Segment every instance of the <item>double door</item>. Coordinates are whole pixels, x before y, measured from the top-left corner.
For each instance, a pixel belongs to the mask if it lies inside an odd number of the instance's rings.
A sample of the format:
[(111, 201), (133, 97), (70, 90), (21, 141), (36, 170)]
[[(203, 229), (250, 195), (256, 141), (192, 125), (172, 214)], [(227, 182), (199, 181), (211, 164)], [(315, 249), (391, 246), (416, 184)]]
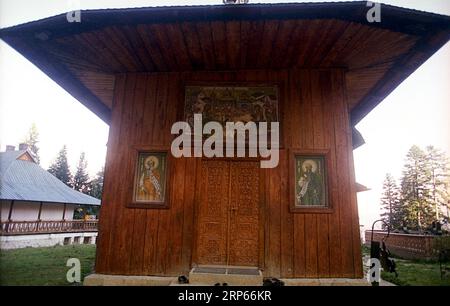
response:
[(203, 160), (199, 179), (197, 185), (197, 224), (196, 255), (194, 260), (197, 264), (206, 265), (258, 266), (258, 261), (260, 237), (260, 217), (259, 212), (260, 204), (261, 183), (259, 161), (211, 160)]

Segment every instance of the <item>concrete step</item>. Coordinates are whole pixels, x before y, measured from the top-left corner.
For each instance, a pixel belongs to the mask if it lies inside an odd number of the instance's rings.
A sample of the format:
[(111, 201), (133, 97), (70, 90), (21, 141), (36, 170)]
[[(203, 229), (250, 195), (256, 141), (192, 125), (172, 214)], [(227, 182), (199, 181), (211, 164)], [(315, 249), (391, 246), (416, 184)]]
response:
[(263, 277), (262, 272), (258, 268), (254, 267), (226, 266), (199, 266), (192, 269), (189, 274), (189, 283), (192, 285), (214, 285), (218, 283), (222, 284), (225, 283), (230, 286), (261, 286), (263, 282)]

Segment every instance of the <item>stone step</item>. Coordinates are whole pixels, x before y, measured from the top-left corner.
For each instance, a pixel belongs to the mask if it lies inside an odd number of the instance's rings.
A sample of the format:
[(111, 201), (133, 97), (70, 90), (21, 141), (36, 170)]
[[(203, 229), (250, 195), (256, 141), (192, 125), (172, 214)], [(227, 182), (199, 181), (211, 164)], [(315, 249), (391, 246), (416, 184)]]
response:
[(218, 283), (221, 284), (225, 283), (230, 286), (261, 286), (263, 282), (263, 277), (262, 273), (258, 268), (252, 267), (221, 266), (199, 266), (192, 269), (189, 274), (189, 283), (192, 285), (200, 284), (205, 285), (214, 285)]

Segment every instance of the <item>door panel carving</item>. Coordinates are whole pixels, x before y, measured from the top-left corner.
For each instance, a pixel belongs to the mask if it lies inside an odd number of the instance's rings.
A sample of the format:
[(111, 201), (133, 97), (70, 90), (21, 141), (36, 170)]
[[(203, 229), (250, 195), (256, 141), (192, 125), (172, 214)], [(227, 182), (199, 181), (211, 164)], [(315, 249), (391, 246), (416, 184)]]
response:
[(256, 162), (231, 162), (230, 171), (231, 186), (230, 203), (230, 215), (229, 236), (230, 234), (229, 261), (229, 265), (258, 266), (259, 214), (259, 164)]
[(203, 161), (202, 166), (200, 183), (197, 189), (199, 202), (198, 211), (197, 263), (212, 265), (229, 265), (258, 266), (259, 238), (259, 166), (259, 162), (223, 161)]
[(225, 265), (227, 261), (227, 247), (226, 242), (228, 213), (227, 209), (229, 201), (228, 195), (229, 193), (229, 163), (224, 161), (210, 161), (202, 163), (200, 191), (200, 202), (198, 215), (199, 219), (198, 226), (198, 240), (197, 244), (198, 260), (198, 264), (206, 264)]

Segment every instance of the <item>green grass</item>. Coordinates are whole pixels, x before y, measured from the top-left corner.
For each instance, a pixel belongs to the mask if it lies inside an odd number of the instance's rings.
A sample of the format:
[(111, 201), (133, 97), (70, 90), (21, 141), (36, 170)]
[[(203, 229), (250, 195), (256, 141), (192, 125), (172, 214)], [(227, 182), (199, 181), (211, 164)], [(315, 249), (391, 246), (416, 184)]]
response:
[[(422, 260), (409, 260), (398, 258), (393, 258), (397, 267), (398, 277), (396, 278), (394, 274), (382, 271), (381, 278), (387, 281), (400, 286), (450, 286), (450, 275), (448, 275), (442, 279), (441, 278), (439, 262)], [(362, 254), (370, 257), (370, 248), (362, 244)], [(443, 264), (450, 269), (450, 263)]]
[[(66, 281), (66, 273), (71, 268), (66, 266), (66, 263), (69, 258), (78, 258), (81, 263), (81, 279), (90, 274), (93, 268), (95, 256), (95, 245), (73, 245), (71, 246), (60, 246), (45, 248), (30, 248), (14, 250), (1, 251), (0, 256), (0, 285), (59, 285), (63, 286), (72, 285)], [(395, 259), (399, 276), (397, 278), (391, 273), (382, 272), (382, 278), (397, 285), (408, 286), (450, 286), (450, 275), (441, 280), (440, 275), (439, 262), (415, 261), (400, 259)], [(364, 246), (362, 250), (364, 255), (370, 255), (370, 249)], [(450, 268), (450, 262), (445, 265)]]
[[(415, 261), (400, 259), (394, 259), (397, 265), (398, 278), (396, 278), (394, 274), (390, 273), (382, 272), (381, 277), (385, 280), (392, 283), (403, 286), (450, 286), (450, 274), (441, 279), (440, 272), (440, 267), (438, 262)], [(446, 263), (446, 267), (450, 267), (450, 263)]]
[(54, 285), (65, 286), (73, 284), (67, 282), (66, 277), (66, 273), (71, 267), (66, 266), (68, 258), (79, 258), (81, 265), (81, 281), (88, 274), (90, 274), (93, 268), (95, 257), (95, 245), (71, 245), (69, 246), (59, 246), (44, 248), (29, 248), (13, 250), (1, 251), (0, 256), (0, 285)]

